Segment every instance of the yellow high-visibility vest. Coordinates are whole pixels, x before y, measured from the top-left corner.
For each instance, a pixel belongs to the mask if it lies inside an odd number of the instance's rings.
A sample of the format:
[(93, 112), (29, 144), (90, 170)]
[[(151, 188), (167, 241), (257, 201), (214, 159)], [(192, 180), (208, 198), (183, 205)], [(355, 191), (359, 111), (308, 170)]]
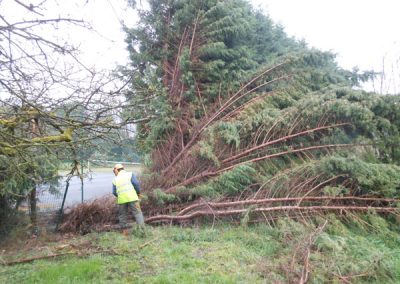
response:
[(133, 173), (122, 170), (118, 174), (113, 181), (113, 183), (116, 187), (117, 199), (117, 203), (119, 204), (123, 204), (129, 202), (136, 201), (139, 199), (133, 185), (131, 182), (132, 174)]

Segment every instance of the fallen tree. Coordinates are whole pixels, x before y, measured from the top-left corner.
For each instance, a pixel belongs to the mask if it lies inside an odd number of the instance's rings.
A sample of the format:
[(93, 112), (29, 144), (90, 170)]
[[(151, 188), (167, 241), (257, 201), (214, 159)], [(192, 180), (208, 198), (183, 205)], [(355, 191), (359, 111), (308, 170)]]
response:
[[(148, 224), (175, 223), (189, 224), (199, 219), (213, 221), (220, 219), (224, 222), (235, 222), (251, 217), (251, 222), (270, 222), (280, 218), (289, 217), (295, 219), (303, 219), (314, 218), (318, 215), (323, 215), (331, 213), (337, 214), (340, 216), (346, 216), (350, 213), (389, 214), (396, 216), (400, 216), (400, 199), (394, 198), (365, 197), (349, 196), (305, 196), (303, 197), (273, 198), (238, 200), (227, 200), (223, 202), (211, 202), (201, 199), (190, 205), (181, 204), (179, 208), (166, 207), (167, 210), (174, 209), (175, 214), (166, 214), (151, 216), (144, 221)], [(76, 232), (84, 234), (94, 231), (99, 232), (121, 230), (117, 224), (117, 206), (113, 197), (106, 197), (86, 204), (79, 204), (67, 213), (60, 228), (60, 232)], [(232, 219), (225, 219), (229, 217)]]
[[(209, 216), (215, 217), (224, 216), (238, 215), (249, 212), (253, 213), (280, 212), (285, 213), (291, 211), (305, 211), (318, 212), (316, 211), (336, 212), (338, 211), (342, 213), (348, 211), (362, 212), (366, 212), (371, 211), (380, 213), (387, 212), (396, 213), (400, 213), (399, 208), (395, 207), (373, 207), (351, 206), (278, 206), (276, 207), (265, 207), (250, 209), (238, 209), (220, 210), (216, 211), (212, 210), (206, 210), (196, 211), (192, 213), (184, 215), (175, 216), (167, 215), (160, 215), (151, 217), (146, 220), (146, 223), (150, 223), (160, 221), (178, 221), (191, 220), (198, 217)], [(268, 216), (264, 219), (268, 222)]]
[(334, 54), (306, 48), (302, 43), (290, 38), (267, 17), (254, 10), (242, 0), (222, 1), (167, 1), (160, 3), (151, 2), (148, 11), (138, 11), (141, 16), (138, 26), (132, 29), (126, 28), (132, 64), (120, 70), (129, 76), (129, 91), (125, 92), (126, 100), (137, 107), (125, 112), (129, 118), (153, 117), (138, 126), (137, 146), (145, 153), (146, 168), (141, 181), (147, 198), (141, 204), (148, 217), (147, 222), (179, 222), (201, 217), (230, 216), (238, 218), (249, 211), (257, 215), (270, 214), (272, 218), (290, 213), (290, 217), (317, 212), (364, 212), (372, 211), (397, 214), (400, 180), (399, 170), (400, 153), (396, 147), (400, 142), (400, 96), (380, 96), (355, 89), (370, 73), (351, 72), (337, 67)]

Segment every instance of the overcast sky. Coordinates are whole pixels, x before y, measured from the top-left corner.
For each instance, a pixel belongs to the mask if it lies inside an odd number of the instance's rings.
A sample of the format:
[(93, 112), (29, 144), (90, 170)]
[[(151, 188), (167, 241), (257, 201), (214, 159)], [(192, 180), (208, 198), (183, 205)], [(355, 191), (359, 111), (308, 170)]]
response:
[(400, 0), (303, 0), (299, 1), (293, 0), (251, 0), (254, 6), (262, 8), (275, 22), (283, 25), (287, 34), (306, 41), (310, 47), (315, 47), (322, 50), (330, 50), (337, 54), (337, 61), (340, 66), (346, 69), (351, 69), (356, 66), (361, 70), (372, 70), (380, 72), (384, 71), (384, 79), (377, 79), (374, 84), (370, 83), (363, 87), (368, 90), (386, 93), (398, 93), (400, 89), (400, 19), (399, 15), (400, 7)]
[[(340, 66), (347, 69), (357, 66), (362, 70), (370, 70), (381, 71), (383, 59), (385, 59), (386, 69), (391, 71), (393, 79), (390, 84), (395, 85), (400, 89), (399, 61), (400, 55), (400, 15), (400, 0), (259, 0), (250, 0), (253, 5), (262, 9), (276, 22), (283, 26), (287, 34), (306, 41), (310, 47), (315, 47), (322, 50), (330, 50), (337, 53), (337, 60)], [(100, 68), (109, 67), (116, 64), (125, 64), (128, 54), (125, 48), (124, 38), (125, 36), (121, 29), (120, 21), (124, 21), (128, 26), (132, 26), (137, 19), (131, 9), (126, 9), (128, 0), (87, 0), (84, 9), (74, 1), (61, 0), (57, 1), (51, 0), (54, 4), (56, 13), (61, 10), (75, 18), (80, 18), (90, 21), (99, 34), (92, 34), (70, 31), (72, 39), (80, 41), (85, 60), (90, 65), (94, 64)]]
[[(400, 57), (400, 18), (399, 14), (400, 8), (400, 1), (396, 0), (296, 0), (251, 0), (254, 6), (262, 8), (274, 21), (284, 26), (285, 30), (289, 35), (306, 41), (312, 47), (324, 50), (330, 50), (338, 54), (338, 63), (347, 70), (357, 65), (361, 70), (370, 69), (380, 70), (382, 66), (382, 58)], [(117, 56), (108, 56), (107, 60), (120, 62), (125, 60), (126, 56), (123, 43), (124, 35), (120, 28), (119, 20), (123, 20), (128, 23), (134, 24), (134, 16), (132, 12), (124, 10), (126, 5), (124, 0), (93, 0), (88, 2), (88, 6), (82, 15), (86, 18), (91, 18), (94, 26), (105, 37), (104, 46), (99, 48), (98, 52), (114, 52), (122, 48), (121, 53), (117, 52)]]
[(397, 52), (397, 56), (400, 56), (400, 19), (399, 15), (400, 7), (400, 1), (396, 0), (305, 0), (298, 1), (294, 0), (251, 0), (255, 5), (263, 8), (274, 21), (282, 24), (288, 34), (300, 39), (304, 38), (309, 45), (324, 50), (331, 50), (338, 53), (338, 61), (341, 66), (348, 69), (358, 65), (362, 69), (381, 68), (383, 57), (393, 56), (392, 52)]

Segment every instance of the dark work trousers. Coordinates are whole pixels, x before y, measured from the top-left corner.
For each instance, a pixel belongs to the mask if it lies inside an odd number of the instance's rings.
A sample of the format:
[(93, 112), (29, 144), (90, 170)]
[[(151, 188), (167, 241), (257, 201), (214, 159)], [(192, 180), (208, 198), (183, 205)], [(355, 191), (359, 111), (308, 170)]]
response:
[(144, 223), (144, 219), (140, 206), (140, 202), (138, 201), (133, 201), (135, 202), (130, 202), (118, 205), (119, 207), (119, 223), (121, 227), (127, 227), (128, 209), (132, 210), (134, 216), (137, 224), (139, 225), (143, 225)]

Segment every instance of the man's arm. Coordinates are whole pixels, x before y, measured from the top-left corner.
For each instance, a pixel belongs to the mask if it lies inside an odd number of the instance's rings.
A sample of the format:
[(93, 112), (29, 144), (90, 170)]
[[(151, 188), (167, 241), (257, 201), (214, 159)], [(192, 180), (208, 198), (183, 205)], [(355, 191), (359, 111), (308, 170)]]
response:
[(132, 172), (131, 182), (134, 187), (137, 194), (141, 194), (139, 193), (141, 192), (139, 182), (134, 174)]
[(113, 195), (117, 197), (116, 186), (114, 183), (112, 186), (112, 191)]

